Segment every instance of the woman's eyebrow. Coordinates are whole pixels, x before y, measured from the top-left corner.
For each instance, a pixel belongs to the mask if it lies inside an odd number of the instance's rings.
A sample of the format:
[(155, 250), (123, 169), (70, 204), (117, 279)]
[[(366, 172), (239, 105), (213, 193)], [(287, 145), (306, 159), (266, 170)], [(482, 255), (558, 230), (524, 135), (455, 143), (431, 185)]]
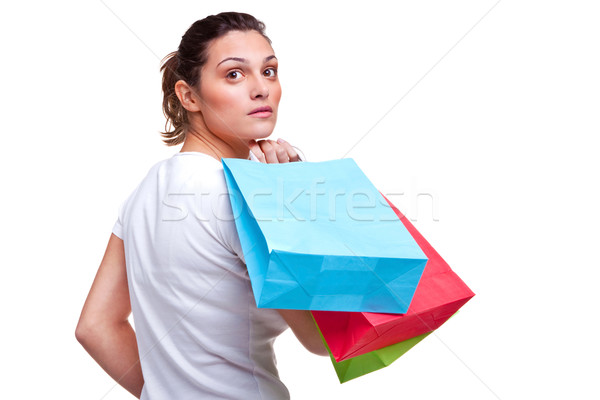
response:
[[(229, 57), (222, 60), (222, 61), (217, 64), (217, 67), (222, 63), (229, 60), (237, 61), (246, 64), (248, 64), (248, 60), (244, 58), (238, 57)], [(274, 58), (276, 59), (276, 56), (274, 55), (270, 55), (263, 60), (263, 63), (265, 63)]]

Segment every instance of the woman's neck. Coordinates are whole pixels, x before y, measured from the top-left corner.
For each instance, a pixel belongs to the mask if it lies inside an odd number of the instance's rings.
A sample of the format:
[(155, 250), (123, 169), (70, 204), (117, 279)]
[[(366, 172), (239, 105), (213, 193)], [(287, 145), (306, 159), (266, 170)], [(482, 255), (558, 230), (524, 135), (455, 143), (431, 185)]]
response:
[(207, 154), (215, 158), (219, 161), (223, 158), (236, 158), (249, 159), (249, 142), (239, 138), (238, 143), (228, 143), (217, 136), (211, 133), (204, 132), (200, 133), (194, 129), (190, 129), (186, 132), (186, 136), (180, 151), (183, 152), (199, 152)]

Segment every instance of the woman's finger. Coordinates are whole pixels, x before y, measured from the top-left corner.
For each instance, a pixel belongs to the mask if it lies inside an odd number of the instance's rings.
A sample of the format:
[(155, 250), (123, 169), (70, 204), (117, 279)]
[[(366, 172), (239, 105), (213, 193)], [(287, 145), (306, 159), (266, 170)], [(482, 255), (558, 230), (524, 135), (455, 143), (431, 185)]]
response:
[(299, 155), (291, 145), (286, 141), (280, 138), (277, 141), (285, 150), (287, 154), (287, 158), (289, 159), (289, 162), (293, 162), (300, 161), (300, 159)]
[(275, 150), (272, 144), (267, 140), (261, 140), (257, 142), (259, 145), (262, 152), (264, 156), (266, 164), (267, 163), (278, 163), (277, 154), (276, 156)]
[(260, 162), (267, 163), (283, 163), (301, 161), (300, 156), (293, 146), (283, 139), (279, 139), (275, 141), (268, 139), (263, 139), (265, 140), (252, 141), (249, 146), (252, 153)]
[(278, 160), (279, 163), (288, 163), (290, 160), (288, 154), (288, 152), (285, 147), (278, 143), (273, 141), (270, 142), (273, 146), (275, 150)]
[(266, 161), (265, 156), (261, 149), (260, 145), (255, 141), (252, 141), (249, 146), (250, 151), (251, 151), (258, 160), (260, 162), (265, 163)]

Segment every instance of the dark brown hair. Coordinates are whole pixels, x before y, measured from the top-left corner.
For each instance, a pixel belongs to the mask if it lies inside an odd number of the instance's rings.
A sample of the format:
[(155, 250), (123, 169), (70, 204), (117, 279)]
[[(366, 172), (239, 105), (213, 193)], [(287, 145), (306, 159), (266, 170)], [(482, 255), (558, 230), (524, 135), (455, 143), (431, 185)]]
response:
[(165, 124), (165, 131), (161, 133), (164, 142), (169, 146), (173, 146), (183, 142), (188, 122), (187, 112), (181, 104), (175, 92), (176, 81), (183, 80), (192, 87), (196, 86), (200, 81), (200, 72), (202, 67), (208, 59), (207, 48), (211, 41), (224, 35), (231, 31), (244, 31), (255, 30), (263, 36), (271, 45), (271, 41), (265, 34), (265, 24), (247, 13), (229, 12), (223, 12), (216, 15), (211, 15), (192, 24), (182, 37), (178, 50), (169, 54), (163, 59), (160, 70), (163, 74), (162, 82), (163, 98), (163, 112), (167, 120)]

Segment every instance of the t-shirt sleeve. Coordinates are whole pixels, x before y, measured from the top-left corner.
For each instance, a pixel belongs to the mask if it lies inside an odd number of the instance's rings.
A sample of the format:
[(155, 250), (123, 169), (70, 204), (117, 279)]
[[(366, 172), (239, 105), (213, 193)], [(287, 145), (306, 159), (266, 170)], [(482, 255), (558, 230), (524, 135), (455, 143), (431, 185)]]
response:
[(114, 224), (111, 232), (124, 241), (125, 228), (126, 230), (125, 221), (125, 213), (127, 205), (131, 199), (136, 193), (140, 187), (141, 183), (132, 190), (124, 201), (120, 205), (118, 210), (117, 219)]
[(245, 263), (246, 263), (244, 255), (237, 230), (235, 226), (235, 223), (232, 218), (231, 220), (224, 220), (218, 221), (217, 229), (226, 247), (235, 255)]
[(116, 236), (123, 240), (123, 230), (124, 232), (123, 223), (123, 211), (125, 202), (124, 202), (120, 205), (119, 209), (117, 219), (114, 224), (112, 229), (112, 233)]
[(246, 263), (244, 255), (237, 230), (236, 230), (234, 226), (233, 229), (229, 229), (229, 231), (231, 231), (228, 236), (228, 242), (230, 246), (232, 251), (244, 262), (244, 265)]
[(240, 259), (245, 263), (245, 259), (236, 226), (230, 199), (231, 194), (229, 194), (225, 180), (223, 175), (222, 181), (217, 192), (220, 194), (212, 199), (213, 203), (212, 210), (217, 212), (213, 215), (215, 216), (216, 229), (222, 242), (229, 251)]
[(122, 219), (118, 218), (117, 219), (114, 225), (113, 224), (112, 232), (113, 234), (121, 239), (123, 239), (123, 234), (121, 220)]

